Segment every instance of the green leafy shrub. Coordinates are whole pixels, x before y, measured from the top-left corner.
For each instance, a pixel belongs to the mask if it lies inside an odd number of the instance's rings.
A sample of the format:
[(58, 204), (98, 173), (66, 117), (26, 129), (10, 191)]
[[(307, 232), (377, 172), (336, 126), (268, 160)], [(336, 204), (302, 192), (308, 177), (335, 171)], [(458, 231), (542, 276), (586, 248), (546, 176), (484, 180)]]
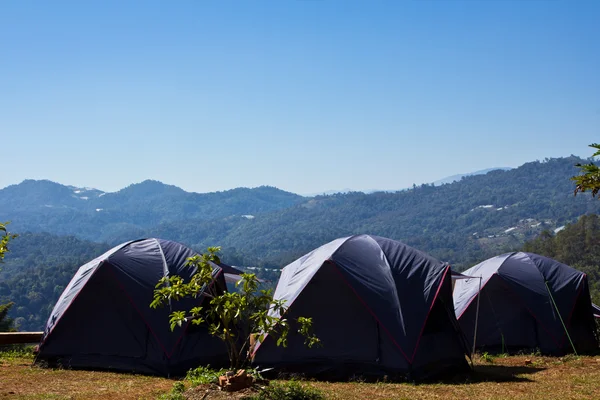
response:
[(183, 394), (185, 391), (185, 386), (183, 382), (180, 381), (175, 383), (174, 384), (170, 392), (159, 396), (157, 400), (184, 400), (186, 399), (184, 395)]
[(0, 332), (12, 332), (16, 331), (14, 326), (14, 322), (12, 318), (8, 317), (8, 314), (14, 303), (10, 302), (6, 304), (0, 304)]
[(9, 223), (10, 222), (6, 222), (4, 223), (0, 223), (0, 263), (4, 258), (5, 254), (9, 251), (8, 246), (9, 241), (17, 237), (19, 235), (13, 234), (12, 234), (8, 231), (6, 227)]
[(11, 345), (7, 346), (0, 346), (0, 359), (10, 360), (11, 359), (29, 359), (33, 360), (34, 356), (33, 351), (33, 346), (23, 345)]
[(302, 385), (297, 381), (289, 381), (284, 383), (275, 383), (262, 389), (258, 394), (243, 398), (246, 400), (321, 400), (325, 399), (324, 394), (319, 390), (306, 385)]
[(483, 352), (485, 353), (481, 354), (480, 358), (484, 361), (488, 363), (493, 363), (495, 358), (496, 357), (492, 355), (487, 352)]
[[(194, 270), (188, 282), (178, 275), (172, 275), (160, 279), (155, 288), (153, 300), (149, 307), (155, 308), (164, 306), (172, 300), (179, 300), (183, 298), (191, 298), (206, 297), (208, 300), (189, 310), (171, 311), (169, 323), (172, 330), (189, 322), (194, 325), (205, 324), (210, 334), (224, 342), (228, 352), (231, 372), (245, 367), (249, 361), (251, 338), (255, 335), (260, 343), (268, 335), (277, 336), (276, 345), (285, 347), (290, 326), (287, 318), (282, 317), (286, 312), (285, 301), (274, 299), (272, 290), (261, 290), (259, 286), (260, 282), (256, 275), (244, 273), (236, 284), (238, 290), (234, 292), (221, 291), (214, 284), (213, 269), (215, 265), (220, 263), (219, 253), (221, 247), (209, 247), (206, 253), (188, 258), (187, 265)], [(320, 345), (320, 341), (312, 332), (312, 318), (300, 317), (296, 320), (299, 325), (298, 332), (305, 337), (305, 344), (309, 347)]]
[(216, 370), (209, 367), (211, 366), (201, 366), (194, 369), (189, 370), (186, 375), (186, 380), (190, 382), (192, 387), (200, 385), (208, 384), (213, 383), (218, 383), (219, 376), (224, 375), (226, 371), (225, 369)]
[[(600, 168), (592, 162), (588, 164), (575, 164), (581, 170), (581, 174), (570, 178), (576, 183), (575, 196), (579, 192), (583, 193), (589, 190), (592, 194), (593, 198), (597, 196), (600, 190)], [(600, 156), (600, 144), (594, 143), (588, 146), (598, 150), (591, 156), (593, 157)]]

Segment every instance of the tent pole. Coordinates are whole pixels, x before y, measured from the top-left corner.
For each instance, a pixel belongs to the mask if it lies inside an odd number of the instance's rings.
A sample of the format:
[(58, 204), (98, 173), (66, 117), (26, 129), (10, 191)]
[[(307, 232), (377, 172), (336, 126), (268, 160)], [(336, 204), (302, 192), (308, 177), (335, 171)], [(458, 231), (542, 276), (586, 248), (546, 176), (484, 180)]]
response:
[(490, 298), (486, 293), (486, 297), (489, 303), (492, 313), (493, 313), (496, 326), (497, 329), (500, 334), (502, 343), (502, 352), (505, 353), (507, 349), (504, 336), (497, 314), (493, 305), (493, 303)]
[(558, 309), (553, 297), (549, 286), (547, 281), (545, 281), (545, 284), (555, 309), (558, 315), (562, 325), (568, 338), (571, 345), (576, 356), (578, 355), (576, 349), (572, 340), (570, 336), (567, 328)]
[(476, 310), (476, 314), (474, 332), (473, 340), (472, 357), (473, 357), (475, 353), (476, 345), (477, 330), (478, 324), (479, 310), (481, 291), (482, 277), (479, 277), (479, 286), (477, 296)]

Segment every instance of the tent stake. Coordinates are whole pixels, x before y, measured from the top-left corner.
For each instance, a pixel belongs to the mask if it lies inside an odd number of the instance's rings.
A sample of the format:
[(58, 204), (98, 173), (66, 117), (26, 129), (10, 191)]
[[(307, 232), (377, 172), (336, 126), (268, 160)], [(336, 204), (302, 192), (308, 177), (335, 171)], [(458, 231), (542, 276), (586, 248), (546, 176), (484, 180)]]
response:
[(555, 302), (548, 284), (548, 281), (544, 281), (548, 292), (550, 296), (551, 300), (558, 315), (562, 325), (568, 338), (571, 345), (576, 356), (578, 355), (576, 349), (572, 340), (570, 336), (567, 328), (564, 322)]

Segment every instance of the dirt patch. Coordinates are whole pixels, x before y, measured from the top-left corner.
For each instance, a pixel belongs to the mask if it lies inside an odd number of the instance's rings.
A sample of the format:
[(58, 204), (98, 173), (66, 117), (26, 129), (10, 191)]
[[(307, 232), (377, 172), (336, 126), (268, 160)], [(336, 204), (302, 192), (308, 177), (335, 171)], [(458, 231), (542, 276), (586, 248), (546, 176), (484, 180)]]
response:
[(227, 392), (220, 389), (218, 385), (202, 385), (188, 389), (183, 395), (189, 400), (213, 400), (228, 399), (232, 400), (237, 399), (242, 399), (258, 393), (260, 388), (256, 386), (248, 388), (235, 392)]

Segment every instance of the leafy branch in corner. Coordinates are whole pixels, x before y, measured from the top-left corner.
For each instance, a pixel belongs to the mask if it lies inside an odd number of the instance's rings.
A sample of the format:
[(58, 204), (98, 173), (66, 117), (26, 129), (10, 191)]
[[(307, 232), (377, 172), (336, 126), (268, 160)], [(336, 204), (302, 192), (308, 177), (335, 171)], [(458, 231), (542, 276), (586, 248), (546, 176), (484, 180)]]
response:
[[(0, 304), (0, 332), (11, 331), (16, 330), (13, 326), (13, 320), (8, 317), (8, 313), (14, 303), (10, 302), (6, 304)], [(2, 263), (5, 255), (5, 253), (9, 251), (8, 246), (9, 241), (17, 237), (19, 235), (8, 233), (6, 226), (8, 222), (5, 223), (0, 223), (0, 263)]]
[[(582, 174), (571, 178), (577, 184), (574, 193), (576, 196), (578, 192), (585, 192), (589, 189), (595, 198), (600, 190), (600, 168), (592, 162), (588, 164), (576, 164), (576, 167), (580, 168)], [(588, 146), (598, 150), (591, 156), (593, 157), (600, 156), (600, 144), (595, 143)]]
[(8, 231), (6, 227), (9, 223), (10, 222), (6, 222), (4, 223), (0, 223), (0, 262), (4, 259), (5, 253), (9, 252), (8, 245), (9, 241), (17, 237), (19, 235), (13, 234), (12, 234)]

